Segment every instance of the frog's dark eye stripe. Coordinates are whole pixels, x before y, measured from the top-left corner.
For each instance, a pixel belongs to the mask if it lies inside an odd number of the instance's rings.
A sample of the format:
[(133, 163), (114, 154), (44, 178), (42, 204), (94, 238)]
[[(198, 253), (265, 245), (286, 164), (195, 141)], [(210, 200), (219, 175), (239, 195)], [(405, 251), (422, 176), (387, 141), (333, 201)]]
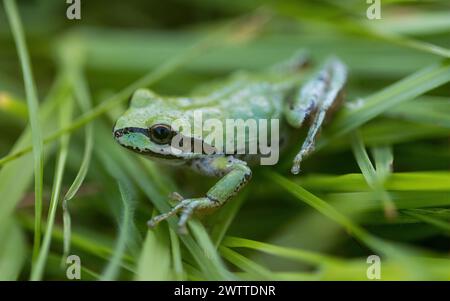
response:
[(140, 133), (148, 137), (155, 143), (162, 145), (170, 143), (172, 139), (176, 134), (176, 132), (172, 130), (170, 126), (165, 124), (157, 124), (148, 129), (146, 128), (132, 127), (128, 127), (117, 130), (114, 133), (115, 138), (117, 139), (121, 137), (130, 133)]
[(153, 142), (161, 145), (168, 144), (170, 143), (175, 134), (175, 133), (171, 128), (169, 125), (163, 124), (156, 124), (149, 129), (149, 135), (148, 135)]
[(117, 130), (115, 130), (114, 133), (115, 138), (117, 139), (121, 137), (130, 133), (141, 133), (145, 135), (146, 136), (148, 136), (148, 130), (144, 128), (134, 127), (128, 127)]

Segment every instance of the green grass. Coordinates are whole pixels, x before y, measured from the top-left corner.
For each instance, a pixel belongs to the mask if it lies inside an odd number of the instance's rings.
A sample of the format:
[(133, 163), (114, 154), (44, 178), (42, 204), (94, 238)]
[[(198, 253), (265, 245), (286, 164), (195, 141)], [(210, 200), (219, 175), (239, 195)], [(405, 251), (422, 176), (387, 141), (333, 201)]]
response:
[[(71, 219), (69, 211), (69, 201), (74, 198), (81, 186), (88, 172), (91, 160), (94, 143), (94, 138), (93, 125), (88, 123), (85, 128), (85, 135), (83, 155), (82, 161), (76, 176), (66, 193), (62, 201), (64, 233), (64, 251), (63, 258), (67, 257), (70, 251), (71, 223)], [(73, 77), (73, 86), (76, 97), (83, 112), (88, 111), (91, 107), (91, 98), (84, 77), (79, 73), (75, 73)]]
[[(51, 235), (56, 215), (61, 189), (63, 176), (68, 154), (70, 137), (69, 135), (65, 135), (60, 138), (59, 145), (59, 150), (57, 155), (57, 159), (54, 176), (53, 177), (54, 181), (52, 185), (52, 189), (47, 220), (47, 225), (43, 239), (42, 246), (36, 261), (36, 266), (31, 275), (31, 280), (41, 280), (50, 247), (51, 239)], [(73, 109), (73, 102), (70, 98), (65, 101), (65, 106), (61, 106), (59, 110), (59, 125), (64, 126), (70, 122)]]
[[(84, 6), (82, 21), (67, 22), (63, 4), (41, 7), (38, 20), (27, 5), (16, 6), (15, 0), (4, 0), (0, 12), (0, 49), (0, 139), (0, 246), (0, 280), (65, 280), (65, 258), (72, 253), (81, 257), (83, 280), (366, 280), (367, 256), (374, 254), (382, 257), (382, 280), (450, 280), (448, 248), (450, 241), (450, 118), (449, 6), (444, 0), (421, 4), (402, 1), (383, 1), (383, 20), (368, 21), (365, 16), (366, 5), (360, 1), (268, 1), (260, 8), (255, 1), (194, 1), (184, 4), (184, 16), (173, 16), (174, 4), (161, 7), (154, 1), (136, 1), (118, 14), (104, 12), (94, 3)], [(350, 75), (344, 105), (325, 126), (314, 153), (304, 162), (303, 173), (295, 177), (289, 174), (293, 150), (283, 154), (278, 166), (255, 168), (251, 184), (216, 213), (189, 222), (189, 235), (177, 235), (176, 217), (152, 230), (146, 227), (146, 220), (170, 209), (166, 196), (173, 191), (194, 197), (203, 195), (215, 181), (185, 170), (156, 163), (120, 148), (111, 137), (111, 127), (126, 108), (129, 97), (137, 88), (148, 87), (162, 94), (186, 95), (196, 87), (241, 69), (259, 70), (289, 56), (298, 49), (308, 50), (315, 65), (331, 54), (339, 56), (348, 66)], [(298, 146), (302, 137), (291, 137)]]
[(37, 260), (38, 255), (40, 251), (41, 237), (42, 200), (43, 184), (43, 163), (44, 159), (43, 150), (42, 132), (39, 115), (39, 106), (37, 94), (29, 57), (20, 17), (14, 0), (4, 0), (4, 4), (6, 12), (17, 49), (18, 54), (21, 64), (26, 95), (33, 146), (33, 152), (35, 181), (35, 223), (33, 255), (33, 263)]

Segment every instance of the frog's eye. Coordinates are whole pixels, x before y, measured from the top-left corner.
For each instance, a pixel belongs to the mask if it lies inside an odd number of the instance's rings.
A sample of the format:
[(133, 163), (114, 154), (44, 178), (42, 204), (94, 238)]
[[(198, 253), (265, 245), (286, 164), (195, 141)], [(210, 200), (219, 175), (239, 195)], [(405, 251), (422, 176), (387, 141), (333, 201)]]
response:
[(158, 124), (153, 126), (149, 129), (149, 133), (150, 139), (154, 142), (158, 144), (169, 144), (174, 135), (174, 132), (169, 125), (163, 124)]

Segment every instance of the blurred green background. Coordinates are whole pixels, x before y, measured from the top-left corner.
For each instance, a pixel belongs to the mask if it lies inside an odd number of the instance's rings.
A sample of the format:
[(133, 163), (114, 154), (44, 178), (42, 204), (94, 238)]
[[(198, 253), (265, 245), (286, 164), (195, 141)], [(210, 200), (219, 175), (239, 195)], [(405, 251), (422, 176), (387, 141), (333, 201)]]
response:
[[(67, 20), (65, 1), (16, 1), (26, 39), (39, 101), (40, 129), (45, 140), (43, 186), (33, 187), (33, 146), (27, 117), (39, 115), (37, 111), (28, 112), (21, 65), (5, 9), (7, 0), (0, 6), (0, 249), (0, 280), (30, 279), (66, 280), (66, 255), (73, 254), (80, 256), (83, 280), (220, 280), (225, 279), (280, 280), (367, 280), (367, 256), (374, 254), (381, 256), (381, 280), (450, 280), (450, 171), (449, 135), (450, 131), (450, 3), (446, 1), (381, 1), (381, 20), (370, 20), (365, 16), (369, 5), (364, 1), (259, 1), (253, 0), (81, 1), (81, 20)], [(115, 120), (126, 108), (128, 98), (136, 88), (146, 86), (162, 94), (184, 95), (199, 85), (239, 70), (259, 70), (290, 56), (299, 49), (307, 49), (316, 65), (329, 55), (338, 55), (348, 66), (350, 75), (346, 91), (346, 103), (322, 133), (316, 152), (304, 164), (302, 174), (295, 178), (288, 173), (293, 154), (284, 154), (277, 168), (257, 168), (251, 182), (243, 192), (216, 213), (191, 223), (189, 236), (178, 236), (166, 223), (149, 232), (145, 222), (155, 213), (168, 210), (167, 195), (173, 190), (190, 197), (201, 196), (216, 181), (187, 171), (156, 164), (120, 148), (112, 139), (110, 130)], [(35, 192), (43, 189), (42, 234), (40, 247), (36, 247)], [(64, 216), (62, 206), (64, 198), (70, 209)]]

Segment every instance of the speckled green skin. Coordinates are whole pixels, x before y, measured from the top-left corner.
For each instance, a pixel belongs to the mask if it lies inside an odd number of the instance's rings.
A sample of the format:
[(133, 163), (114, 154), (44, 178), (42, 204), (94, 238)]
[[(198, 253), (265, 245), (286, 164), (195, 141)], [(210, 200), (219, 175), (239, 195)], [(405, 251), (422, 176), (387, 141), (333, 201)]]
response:
[[(302, 79), (301, 73), (290, 75), (290, 81), (277, 81), (277, 74), (264, 74), (266, 77), (257, 77), (241, 73), (233, 76), (217, 90), (198, 96), (201, 93), (207, 93), (204, 88), (195, 92), (197, 96), (187, 97), (162, 97), (146, 89), (137, 90), (132, 97), (131, 106), (123, 116), (119, 118), (115, 126), (115, 130), (128, 127), (148, 128), (155, 124), (169, 124), (178, 119), (184, 119), (194, 127), (193, 115), (195, 111), (200, 110), (204, 120), (212, 118), (220, 120), (225, 124), (225, 119), (270, 119), (275, 118), (283, 120), (283, 105), (287, 91)], [(170, 146), (164, 147), (156, 144), (140, 135), (124, 135), (117, 141), (122, 145), (134, 148), (141, 153), (145, 153), (149, 151), (163, 155), (174, 155), (170, 150)], [(200, 153), (185, 152), (175, 156), (187, 164), (189, 159), (205, 157)], [(204, 137), (208, 134), (201, 129), (202, 135)], [(170, 162), (175, 158), (169, 157)]]
[[(183, 119), (194, 127), (193, 115), (196, 110), (201, 110), (204, 119), (214, 118), (225, 122), (226, 119), (279, 119), (291, 127), (299, 128), (308, 117), (312, 118), (311, 127), (300, 151), (294, 160), (292, 172), (298, 174), (300, 161), (313, 150), (314, 143), (327, 111), (339, 97), (346, 80), (346, 67), (335, 58), (330, 59), (317, 71), (307, 70), (305, 56), (300, 55), (292, 58), (258, 74), (239, 72), (222, 82), (217, 82), (198, 88), (189, 97), (163, 97), (143, 88), (135, 92), (132, 98), (130, 108), (119, 118), (114, 127), (115, 138), (123, 146), (155, 159), (171, 163), (187, 165), (203, 174), (222, 177), (207, 193), (205, 197), (194, 199), (183, 199), (177, 193), (175, 198), (181, 201), (169, 212), (156, 217), (149, 222), (149, 226), (154, 226), (159, 222), (181, 211), (182, 213), (179, 222), (180, 232), (186, 232), (185, 224), (194, 211), (208, 208), (219, 207), (238, 192), (250, 179), (251, 171), (244, 160), (235, 156), (217, 154), (209, 155), (200, 152), (188, 151), (176, 154), (171, 151), (170, 145), (163, 145), (155, 143), (144, 134), (151, 126), (158, 124), (171, 124), (174, 120)], [(202, 137), (192, 136), (198, 140)]]

